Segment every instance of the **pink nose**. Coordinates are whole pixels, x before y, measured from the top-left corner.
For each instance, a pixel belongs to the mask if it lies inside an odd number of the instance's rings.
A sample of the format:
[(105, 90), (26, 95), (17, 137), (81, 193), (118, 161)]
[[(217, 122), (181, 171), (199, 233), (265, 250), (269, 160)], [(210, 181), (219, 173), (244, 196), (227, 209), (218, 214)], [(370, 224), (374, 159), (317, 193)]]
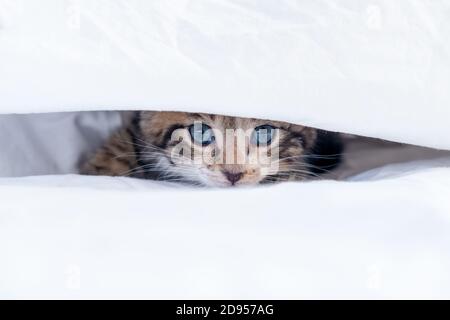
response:
[(226, 171), (223, 172), (226, 177), (231, 183), (233, 185), (237, 182), (242, 178), (243, 174), (242, 172), (237, 173)]

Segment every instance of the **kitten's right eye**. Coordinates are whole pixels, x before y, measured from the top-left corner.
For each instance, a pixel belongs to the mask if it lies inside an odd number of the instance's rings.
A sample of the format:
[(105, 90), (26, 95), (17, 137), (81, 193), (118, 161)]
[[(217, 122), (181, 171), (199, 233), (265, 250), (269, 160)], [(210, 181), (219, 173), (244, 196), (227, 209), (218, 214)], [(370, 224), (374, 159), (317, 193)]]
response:
[(200, 122), (195, 123), (189, 127), (189, 131), (192, 138), (194, 142), (200, 145), (205, 146), (209, 145), (215, 141), (215, 137), (212, 128), (209, 126)]
[(258, 146), (263, 145), (270, 145), (275, 134), (276, 130), (276, 128), (270, 125), (266, 124), (267, 125), (262, 125), (255, 128), (252, 135), (251, 139), (252, 143)]

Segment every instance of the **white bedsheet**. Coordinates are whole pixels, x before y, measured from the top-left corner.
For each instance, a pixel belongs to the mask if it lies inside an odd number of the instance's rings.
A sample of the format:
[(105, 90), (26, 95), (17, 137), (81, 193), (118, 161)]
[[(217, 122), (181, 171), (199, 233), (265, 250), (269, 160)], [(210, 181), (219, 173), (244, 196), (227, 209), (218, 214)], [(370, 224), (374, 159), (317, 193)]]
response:
[(307, 183), (290, 183), (266, 187), (235, 190), (182, 190), (153, 182), (125, 178), (57, 176), (0, 179), (0, 218), (0, 250), (2, 257), (0, 268), (0, 296), (12, 298), (293, 298), (450, 298), (450, 198), (450, 168), (429, 168), (407, 173), (400, 177), (364, 182), (344, 182), (322, 181)]
[(221, 113), (296, 122), (326, 129), (433, 147), (450, 149), (450, 97), (448, 93), (450, 82), (450, 4), (447, 0), (422, 1), (393, 1), (373, 0), (327, 1), (181, 0), (171, 1), (109, 0), (24, 0), (20, 1), (0, 0), (0, 113), (90, 110), (130, 109), (141, 108)]

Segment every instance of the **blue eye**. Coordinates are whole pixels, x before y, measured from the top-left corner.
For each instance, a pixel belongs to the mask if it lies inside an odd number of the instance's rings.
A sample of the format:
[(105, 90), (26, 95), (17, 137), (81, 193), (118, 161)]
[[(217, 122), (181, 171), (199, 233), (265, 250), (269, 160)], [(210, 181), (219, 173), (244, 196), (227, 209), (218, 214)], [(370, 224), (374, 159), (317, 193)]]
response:
[(257, 146), (262, 145), (270, 145), (275, 134), (275, 127), (274, 127), (270, 125), (262, 125), (255, 128), (251, 138), (251, 142)]
[(200, 122), (195, 123), (189, 127), (189, 131), (192, 138), (194, 142), (200, 145), (205, 146), (209, 145), (215, 141), (215, 137), (212, 128), (209, 126)]

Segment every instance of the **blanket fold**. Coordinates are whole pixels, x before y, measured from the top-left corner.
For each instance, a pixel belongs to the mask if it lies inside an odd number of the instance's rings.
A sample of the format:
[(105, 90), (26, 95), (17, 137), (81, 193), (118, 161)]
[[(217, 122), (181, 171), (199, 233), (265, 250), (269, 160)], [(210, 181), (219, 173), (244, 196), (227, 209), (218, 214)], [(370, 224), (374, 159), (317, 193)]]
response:
[(450, 42), (446, 41), (450, 36), (449, 2), (443, 0), (429, 2), (401, 1), (390, 3), (375, 0), (342, 3), (281, 1), (256, 5), (253, 1), (180, 1), (167, 3), (119, 0), (112, 3), (101, 1), (67, 1), (44, 0), (39, 2), (25, 1), (0, 1), (0, 98), (0, 113), (26, 113), (85, 110), (143, 109), (192, 111), (283, 120), (316, 127), (443, 149), (450, 149), (450, 94)]

